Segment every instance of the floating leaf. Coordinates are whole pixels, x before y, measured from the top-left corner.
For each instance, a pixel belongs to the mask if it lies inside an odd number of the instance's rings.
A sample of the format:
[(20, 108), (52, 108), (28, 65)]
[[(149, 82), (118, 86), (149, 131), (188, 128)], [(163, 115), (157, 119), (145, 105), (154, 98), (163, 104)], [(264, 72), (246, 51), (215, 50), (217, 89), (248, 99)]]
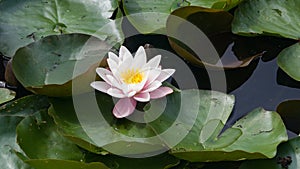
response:
[(24, 117), (12, 116), (2, 116), (1, 114), (0, 119), (0, 168), (7, 169), (32, 169), (31, 167), (27, 165), (20, 159), (16, 155), (13, 150), (15, 149), (19, 150), (19, 147), (16, 142), (16, 127), (18, 124), (23, 118)]
[(296, 138), (292, 139), (287, 142), (282, 144), (278, 147), (278, 151), (277, 155), (273, 159), (265, 160), (255, 160), (247, 161), (242, 164), (239, 169), (254, 169), (252, 168), (259, 169), (299, 169), (300, 157), (299, 147), (300, 143), (300, 136)]
[(90, 82), (94, 81), (95, 77), (95, 70), (104, 56), (105, 56), (111, 47), (104, 42), (96, 38), (87, 35), (77, 34), (68, 34), (66, 35), (57, 35), (49, 36), (20, 49), (15, 54), (12, 64), (15, 75), (22, 85), (33, 92), (50, 96), (67, 96), (72, 94), (72, 82), (80, 83), (80, 88), (73, 89), (74, 94), (92, 90), (89, 86)]
[(0, 88), (0, 104), (4, 103), (11, 100), (15, 98), (15, 92), (5, 88)]
[(298, 40), (300, 37), (300, 33), (299, 31), (300, 27), (298, 23), (300, 22), (300, 17), (297, 13), (298, 8), (300, 5), (300, 0), (290, 0), (286, 1), (280, 0), (244, 0), (239, 6), (235, 13), (235, 16), (232, 25), (232, 29), (233, 33), (247, 35), (265, 34), (268, 35), (275, 35)]
[[(154, 121), (149, 124), (157, 134), (162, 133), (170, 126), (176, 124), (178, 129), (175, 131), (182, 131), (187, 128), (187, 124), (194, 124), (193, 128), (189, 130), (187, 136), (178, 144), (174, 147), (172, 147), (170, 153), (179, 158), (194, 162), (222, 161), (264, 158), (270, 158), (275, 157), (277, 145), (282, 142), (287, 140), (287, 134), (283, 123), (278, 113), (266, 111), (262, 109), (256, 109), (240, 120), (234, 125), (221, 134), (220, 134), (233, 108), (233, 97), (218, 92), (206, 91), (200, 91), (199, 95), (196, 94), (197, 90), (193, 90), (188, 93), (190, 99), (191, 98), (200, 95), (200, 106), (197, 108), (199, 113), (196, 119), (193, 117), (193, 113), (184, 113), (180, 118), (176, 118), (176, 114), (168, 113), (164, 114)], [(177, 137), (177, 135), (167, 135), (166, 138), (162, 137), (163, 140), (172, 140), (168, 137)], [(190, 106), (195, 103), (189, 102), (182, 105)], [(253, 142), (258, 142), (261, 144), (253, 144)], [(260, 122), (264, 120), (264, 124)]]
[(147, 1), (139, 0), (123, 0), (123, 6), (125, 13), (130, 21), (135, 27), (138, 31), (145, 34), (150, 33), (160, 33), (164, 32), (165, 27), (167, 18), (172, 12), (178, 8), (185, 6), (197, 6), (209, 8), (220, 9), (228, 10), (239, 4), (243, 0), (200, 0), (202, 1), (196, 0), (181, 0), (163, 1), (151, 0)]
[(18, 99), (14, 101), (7, 103), (4, 105), (0, 107), (0, 116), (13, 116), (26, 117), (33, 114), (42, 109), (45, 109), (49, 107), (50, 106), (47, 97), (38, 95), (30, 95)]
[(7, 169), (7, 168), (12, 169), (33, 169), (27, 165), (21, 160), (17, 156), (14, 151), (21, 151), (16, 141), (16, 127), (19, 123), (24, 117), (29, 116), (35, 113), (41, 109), (48, 108), (49, 104), (46, 98), (42, 96), (29, 96), (21, 98), (12, 102), (10, 102), (0, 107), (0, 164), (0, 168)]
[[(84, 160), (85, 155), (76, 145), (62, 136), (57, 132), (57, 128), (54, 124), (51, 118), (47, 114), (47, 110), (39, 112), (41, 117), (38, 118), (33, 116), (26, 117), (25, 119), (21, 121), (17, 127), (17, 137), (18, 143), (29, 159), (23, 158), (24, 161), (32, 166), (37, 169), (53, 168), (64, 169), (83, 168), (92, 169), (96, 168), (103, 169), (108, 169), (104, 164), (100, 163), (88, 164), (84, 163), (85, 159)], [(32, 145), (33, 141), (35, 144), (33, 149)]]
[[(157, 138), (155, 136), (154, 132), (145, 124), (132, 122), (126, 119), (115, 119), (112, 113), (114, 103), (111, 97), (102, 93), (97, 93), (97, 102), (93, 93), (89, 93), (83, 95), (73, 96), (73, 102), (72, 98), (64, 99), (54, 99), (51, 101), (52, 105), (50, 112), (63, 135), (82, 147), (92, 152), (99, 154), (107, 154), (107, 151), (120, 155), (128, 156), (132, 156), (141, 154), (154, 153), (157, 151), (165, 151), (165, 145)], [(74, 99), (78, 102), (73, 103)]]
[(116, 22), (110, 19), (114, 11), (118, 6), (118, 0), (112, 0), (92, 1), (70, 0), (61, 1), (53, 0), (46, 0), (42, 1), (38, 0), (26, 0), (22, 1), (14, 0), (2, 0), (0, 3), (0, 52), (9, 57), (13, 56), (17, 49), (42, 38), (50, 35), (54, 35), (72, 33), (80, 33), (92, 35), (102, 40), (110, 41), (113, 46), (116, 43), (122, 43), (122, 39), (123, 39), (120, 26), (120, 20), (116, 21)]
[(297, 43), (285, 49), (280, 53), (279, 53), (277, 61), (279, 67), (291, 77), (296, 80), (299, 81), (300, 81), (300, 69), (299, 71), (300, 63), (300, 43)]
[(287, 128), (288, 129), (294, 132), (299, 134), (300, 133), (300, 129), (299, 125), (300, 121), (300, 100), (287, 100), (289, 101), (285, 101), (279, 104), (277, 108), (277, 111), (281, 116)]

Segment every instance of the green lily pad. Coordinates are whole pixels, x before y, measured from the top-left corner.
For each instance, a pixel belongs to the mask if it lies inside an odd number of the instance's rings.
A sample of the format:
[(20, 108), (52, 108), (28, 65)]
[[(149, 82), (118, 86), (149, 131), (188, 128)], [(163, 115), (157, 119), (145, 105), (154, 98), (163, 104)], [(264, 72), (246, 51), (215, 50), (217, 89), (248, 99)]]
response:
[(239, 4), (243, 0), (183, 0), (161, 1), (153, 0), (146, 1), (142, 0), (122, 0), (123, 4), (123, 8), (125, 13), (129, 20), (135, 27), (138, 31), (144, 34), (151, 33), (164, 33), (168, 16), (175, 10), (182, 7), (187, 6), (197, 6), (209, 8), (228, 10), (234, 7)]
[(7, 103), (4, 105), (0, 107), (0, 116), (13, 116), (26, 117), (33, 114), (42, 109), (45, 109), (49, 107), (50, 105), (47, 97), (38, 95), (30, 95), (18, 99), (14, 101)]
[(277, 60), (278, 66), (291, 77), (296, 80), (299, 81), (300, 81), (300, 69), (299, 71), (300, 63), (300, 43), (297, 43), (285, 49), (280, 53), (279, 54)]
[[(52, 106), (50, 112), (60, 130), (61, 134), (68, 138), (80, 146), (92, 152), (99, 154), (106, 154), (109, 152), (120, 155), (127, 156), (131, 156), (159, 151), (165, 151), (165, 145), (157, 138), (155, 136), (154, 132), (145, 124), (132, 122), (126, 119), (115, 119), (112, 113), (114, 103), (111, 97), (102, 93), (97, 93), (97, 102), (93, 93), (89, 93), (87, 94), (76, 96), (77, 104), (73, 103), (72, 98), (62, 99), (51, 99)], [(79, 109), (78, 106), (82, 106)]]
[[(79, 169), (84, 167), (88, 169), (92, 169), (96, 168), (103, 169), (109, 169), (104, 164), (100, 163), (88, 164), (84, 163), (85, 159), (85, 154), (73, 143), (61, 135), (57, 131), (57, 127), (52, 120), (50, 116), (47, 115), (47, 109), (39, 112), (39, 114), (35, 116), (29, 116), (22, 120), (17, 127), (17, 139), (18, 143), (28, 158), (23, 157), (24, 161), (32, 166), (37, 169), (53, 168), (70, 169), (75, 167)], [(32, 144), (34, 141), (34, 149)]]
[(14, 91), (4, 88), (0, 88), (0, 104), (4, 103), (11, 100), (15, 98), (16, 93)]
[[(57, 159), (70, 160), (74, 160), (83, 161), (83, 155), (77, 146), (57, 133), (57, 128), (51, 120), (52, 120), (47, 114), (47, 109), (40, 112), (41, 116), (39, 120), (36, 117), (32, 116), (27, 117), (23, 120), (21, 122), (17, 127), (17, 141), (22, 149), (30, 159)], [(33, 149), (32, 145), (33, 141), (35, 144)]]
[(80, 83), (81, 88), (73, 89), (74, 93), (73, 94), (89, 91), (91, 90), (90, 83), (95, 80), (96, 75), (95, 70), (104, 56), (105, 56), (111, 47), (104, 42), (96, 38), (87, 35), (79, 34), (68, 34), (64, 35), (57, 35), (49, 36), (31, 44), (18, 50), (13, 58), (12, 65), (16, 77), (24, 87), (35, 93), (51, 96), (67, 96), (72, 95), (72, 82)]
[[(180, 118), (175, 119), (177, 116), (171, 113), (164, 114), (159, 118), (149, 124), (157, 134), (162, 133), (169, 126), (176, 123), (179, 132), (189, 124), (193, 124), (193, 127), (182, 141), (171, 149), (170, 153), (178, 158), (187, 160), (193, 162), (198, 162), (221, 161), (266, 158), (270, 158), (275, 157), (277, 145), (282, 142), (287, 140), (287, 136), (285, 127), (278, 113), (266, 111), (262, 109), (256, 109), (250, 113), (220, 135), (221, 132), (232, 110), (234, 102), (233, 97), (218, 92), (204, 91), (200, 91), (200, 105), (198, 109), (198, 114), (196, 121), (192, 114), (186, 113)], [(197, 91), (193, 90), (188, 94), (190, 98), (197, 96)], [(172, 140), (167, 137), (177, 137), (175, 135), (165, 137), (164, 140)], [(259, 142), (261, 144), (252, 144), (255, 142)], [(266, 123), (261, 123), (262, 120)]]
[(25, 163), (15, 154), (15, 150), (18, 151), (22, 151), (16, 141), (16, 127), (19, 123), (24, 117), (29, 116), (35, 113), (41, 109), (48, 108), (49, 104), (46, 98), (42, 96), (29, 96), (21, 98), (12, 102), (10, 102), (0, 107), (0, 164), (0, 168), (7, 169), (7, 168), (14, 169), (33, 169)]
[(299, 168), (300, 160), (300, 154), (299, 150), (300, 140), (300, 136), (296, 138), (292, 139), (285, 143), (281, 144), (278, 148), (278, 152), (275, 158), (267, 160), (255, 160), (247, 161), (242, 164), (239, 169), (254, 169), (252, 168), (259, 169), (286, 169), (297, 169)]
[(18, 157), (14, 152), (13, 150), (15, 149), (20, 150), (20, 149), (16, 142), (16, 127), (18, 124), (23, 118), (24, 117), (12, 116), (2, 116), (1, 114), (0, 119), (0, 168), (7, 169), (7, 168), (14, 169), (33, 169), (28, 165), (26, 164), (20, 159)]
[(42, 38), (51, 35), (55, 35), (73, 33), (79, 33), (92, 35), (102, 40), (110, 41), (113, 46), (116, 43), (122, 43), (123, 36), (121, 32), (120, 24), (120, 20), (116, 21), (110, 19), (114, 11), (118, 6), (118, 0), (104, 0), (100, 2), (96, 1), (66, 0), (65, 1), (49, 0), (40, 1), (38, 0), (26, 0), (22, 1), (14, 0), (2, 0), (0, 3), (0, 52), (9, 57), (13, 56), (17, 49)]
[(287, 128), (288, 129), (294, 132), (299, 134), (300, 133), (300, 129), (299, 125), (300, 121), (300, 100), (288, 100), (281, 103), (277, 106), (277, 111), (281, 116)]
[(284, 37), (298, 40), (300, 37), (300, 33), (299, 31), (300, 27), (298, 23), (300, 22), (300, 15), (298, 15), (298, 8), (300, 5), (300, 1), (296, 0), (290, 0), (286, 1), (280, 0), (244, 0), (239, 6), (235, 13), (235, 16), (232, 25), (232, 29), (233, 33), (245, 35), (255, 35), (260, 34), (281, 36)]

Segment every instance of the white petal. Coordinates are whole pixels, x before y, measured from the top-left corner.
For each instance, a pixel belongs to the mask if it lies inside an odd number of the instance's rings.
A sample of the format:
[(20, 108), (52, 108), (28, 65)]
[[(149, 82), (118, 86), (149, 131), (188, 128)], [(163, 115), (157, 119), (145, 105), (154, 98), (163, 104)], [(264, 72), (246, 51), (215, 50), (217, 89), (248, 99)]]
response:
[(159, 81), (155, 81), (153, 82), (147, 86), (147, 87), (143, 89), (142, 93), (149, 92), (151, 92), (155, 90), (161, 86), (163, 84)]
[(165, 81), (167, 79), (174, 74), (175, 70), (176, 69), (164, 69), (160, 72), (162, 73), (155, 79), (161, 82)]
[(103, 79), (103, 80), (111, 85), (112, 85), (110, 81), (107, 77), (107, 75), (112, 75), (112, 73), (108, 70), (104, 68), (100, 68), (102, 67), (96, 69), (97, 74)]
[(146, 53), (143, 47), (141, 46), (140, 46), (137, 51), (133, 60), (132, 68), (141, 68), (145, 65), (147, 60)]
[(107, 90), (107, 94), (108, 94), (114, 97), (119, 98), (125, 98), (126, 97), (122, 91), (118, 89), (114, 88), (110, 88)]
[(150, 101), (150, 94), (148, 93), (138, 93), (140, 94), (136, 94), (133, 98), (138, 101), (141, 102), (145, 102)]
[(161, 55), (158, 55), (154, 57), (150, 60), (149, 60), (145, 66), (147, 68), (158, 68), (161, 58)]
[(113, 73), (117, 71), (119, 65), (120, 64), (111, 59), (107, 59), (107, 62), (109, 67), (112, 72)]
[(122, 98), (124, 99), (120, 99), (115, 106), (113, 110), (113, 112), (114, 116), (118, 118), (122, 118), (126, 117), (130, 115), (134, 112), (136, 105), (136, 101), (132, 98)]
[(121, 85), (119, 81), (113, 76), (111, 75), (107, 75), (106, 77), (112, 86), (116, 88), (121, 89)]
[(167, 87), (161, 87), (152, 92), (150, 92), (150, 98), (153, 99), (157, 99), (165, 96), (172, 93), (173, 91), (171, 88)]
[(157, 68), (155, 69), (151, 69), (149, 72), (147, 81), (145, 85), (146, 88), (149, 84), (150, 84), (160, 75), (161, 71), (162, 70)]
[(93, 87), (95, 89), (104, 93), (107, 93), (107, 91), (111, 86), (105, 82), (100, 81), (97, 81), (93, 82), (90, 84), (92, 88)]
[(113, 60), (114, 61), (118, 64), (119, 64), (120, 60), (118, 56), (114, 53), (113, 52), (109, 52), (108, 55), (109, 59)]
[(124, 46), (121, 46), (120, 49), (119, 54), (119, 58), (122, 62), (123, 61), (129, 58), (133, 59), (133, 57), (129, 50)]

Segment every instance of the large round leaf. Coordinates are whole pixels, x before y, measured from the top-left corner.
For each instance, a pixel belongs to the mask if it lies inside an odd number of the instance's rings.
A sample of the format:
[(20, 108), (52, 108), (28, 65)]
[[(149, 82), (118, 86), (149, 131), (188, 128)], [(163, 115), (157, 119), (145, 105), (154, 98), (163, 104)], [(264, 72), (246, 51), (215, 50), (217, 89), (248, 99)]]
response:
[[(279, 67), (289, 75), (289, 76), (298, 81), (300, 81), (300, 56), (300, 43), (297, 43), (283, 50), (278, 56), (277, 62)], [(299, 29), (300, 31), (300, 26)]]
[[(282, 142), (287, 140), (287, 137), (285, 127), (278, 113), (266, 111), (262, 109), (257, 109), (250, 113), (245, 117), (241, 119), (234, 125), (221, 134), (221, 132), (232, 110), (234, 102), (233, 97), (218, 92), (206, 91), (199, 91), (200, 101), (199, 111), (196, 121), (192, 113), (185, 113), (180, 118), (176, 118), (176, 114), (173, 112), (167, 112), (154, 121), (149, 124), (157, 134), (163, 133), (166, 129), (174, 124), (179, 128), (175, 131), (181, 131), (182, 128), (186, 128), (188, 125), (193, 124), (192, 128), (184, 139), (178, 144), (172, 148), (170, 153), (182, 159), (194, 162), (222, 161), (227, 160), (237, 160), (263, 158), (270, 158), (275, 157), (277, 145)], [(163, 140), (171, 140), (176, 139), (177, 135), (167, 135), (167, 138), (162, 137)], [(193, 98), (197, 93), (196, 89), (189, 92), (189, 98)], [(261, 144), (252, 144), (255, 142), (259, 142)], [(194, 103), (188, 102), (187, 106)], [(266, 123), (261, 123), (262, 119)], [(169, 139), (169, 137), (174, 137), (173, 139)]]
[[(24, 152), (27, 156), (22, 158), (25, 162), (37, 169), (53, 168), (62, 169), (84, 168), (89, 169), (93, 169), (97, 168), (102, 169), (109, 169), (104, 164), (100, 163), (88, 164), (84, 163), (85, 159), (85, 154), (77, 146), (57, 132), (57, 126), (53, 122), (50, 116), (47, 115), (47, 110), (39, 111), (39, 118), (33, 116), (29, 116), (22, 120), (17, 127), (17, 139), (18, 143)], [(33, 147), (33, 142), (35, 143)]]
[(118, 0), (85, 1), (77, 0), (66, 0), (62, 1), (54, 0), (46, 0), (42, 1), (38, 0), (26, 0), (22, 1), (16, 0), (1, 0), (0, 5), (0, 52), (8, 56), (13, 56), (17, 49), (46, 36), (51, 35), (55, 35), (69, 33), (80, 33), (92, 35), (102, 40), (109, 40), (112, 44), (123, 41), (120, 29), (120, 22), (117, 23), (109, 18), (113, 15), (114, 10), (118, 7)]
[(284, 37), (298, 40), (300, 37), (300, 31), (299, 33), (300, 26), (299, 24), (300, 20), (300, 16), (298, 11), (300, 4), (300, 0), (287, 0), (289, 1), (281, 0), (244, 0), (239, 6), (235, 13), (235, 16), (232, 25), (232, 30), (234, 33), (248, 35), (265, 34), (270, 35), (276, 35)]
[(0, 116), (13, 116), (26, 117), (33, 114), (42, 109), (45, 109), (49, 107), (50, 105), (47, 97), (38, 95), (30, 95), (18, 99), (14, 101), (6, 103), (6, 104), (0, 107)]
[(191, 0), (187, 1), (177, 0), (162, 1), (156, 0), (146, 0), (148, 1), (140, 0), (123, 0), (123, 6), (125, 13), (130, 21), (136, 28), (139, 32), (144, 33), (154, 33), (152, 32), (160, 33), (164, 33), (167, 18), (170, 14), (172, 12), (178, 8), (185, 6), (197, 6), (209, 8), (229, 10), (241, 2), (243, 0)]
[(7, 169), (7, 168), (14, 169), (31, 169), (31, 167), (27, 165), (20, 159), (16, 155), (13, 150), (18, 149), (19, 151), (19, 147), (16, 143), (16, 127), (18, 124), (23, 118), (24, 117), (12, 116), (0, 116), (0, 164), (0, 168)]
[[(107, 154), (107, 151), (118, 155), (131, 156), (165, 150), (165, 146), (158, 138), (152, 137), (156, 135), (146, 124), (133, 122), (126, 119), (121, 119), (117, 120), (112, 113), (114, 103), (111, 97), (102, 93), (97, 93), (97, 99), (98, 103), (93, 101), (96, 98), (92, 92), (87, 94), (79, 95), (75, 96), (77, 101), (79, 100), (78, 105), (73, 104), (72, 98), (62, 99), (51, 99), (52, 106), (50, 110), (50, 113), (64, 136), (68, 138), (80, 146), (88, 150), (98, 154)], [(79, 110), (74, 108), (80, 106)]]
[(22, 119), (27, 116), (31, 115), (42, 109), (48, 108), (49, 104), (45, 97), (37, 96), (27, 96), (12, 102), (10, 102), (0, 107), (0, 164), (0, 168), (7, 169), (33, 169), (26, 164), (15, 154), (15, 150), (20, 152), (21, 150), (16, 141), (16, 127)]
[(280, 145), (278, 148), (278, 152), (275, 158), (267, 160), (257, 160), (247, 161), (242, 164), (239, 169), (254, 169), (252, 168), (259, 169), (298, 169), (300, 166), (300, 154), (299, 150), (300, 140), (300, 136), (296, 138), (292, 139), (285, 143)]
[(78, 93), (90, 90), (89, 84), (95, 79), (95, 70), (99, 63), (109, 50), (110, 46), (98, 39), (87, 35), (79, 34), (68, 34), (66, 35), (57, 35), (49, 36), (20, 49), (16, 53), (13, 59), (12, 66), (16, 77), (24, 87), (36, 93), (52, 96), (64, 96), (72, 94), (72, 80), (79, 84), (83, 88), (75, 89), (75, 93)]

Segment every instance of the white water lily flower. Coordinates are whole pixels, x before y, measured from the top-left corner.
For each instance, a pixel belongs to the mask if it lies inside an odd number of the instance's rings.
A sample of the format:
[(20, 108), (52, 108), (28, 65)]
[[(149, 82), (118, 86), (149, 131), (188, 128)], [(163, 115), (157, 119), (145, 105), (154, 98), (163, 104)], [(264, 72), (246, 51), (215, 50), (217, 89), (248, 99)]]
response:
[(155, 99), (163, 97), (173, 92), (172, 88), (161, 86), (163, 81), (169, 78), (175, 71), (174, 69), (161, 69), (159, 64), (161, 59), (161, 55), (156, 56), (147, 62), (146, 53), (143, 47), (139, 47), (134, 57), (132, 55), (126, 47), (121, 46), (119, 53), (119, 57), (115, 54), (111, 52), (108, 53), (108, 57), (107, 61), (108, 63), (109, 69), (101, 68), (101, 67), (96, 69), (97, 74), (105, 81), (96, 81), (91, 83), (91, 86), (97, 90), (108, 94), (112, 96), (120, 99), (116, 104), (113, 110), (114, 117), (121, 118), (126, 117), (133, 113), (136, 106), (137, 101), (142, 102), (147, 102), (151, 99)]

